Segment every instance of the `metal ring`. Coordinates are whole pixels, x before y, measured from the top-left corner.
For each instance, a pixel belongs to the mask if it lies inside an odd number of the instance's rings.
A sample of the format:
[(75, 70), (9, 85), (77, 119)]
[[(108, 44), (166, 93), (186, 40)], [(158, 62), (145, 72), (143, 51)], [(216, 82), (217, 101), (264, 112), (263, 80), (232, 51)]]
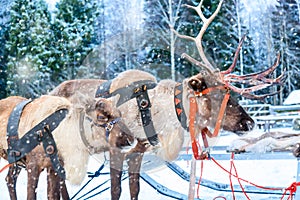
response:
[(47, 146), (45, 150), (48, 155), (52, 155), (53, 154), (55, 150), (54, 151), (54, 146), (52, 145), (48, 145), (50, 146)]
[(148, 107), (149, 103), (146, 99), (142, 99), (140, 102), (140, 106), (143, 108), (144, 108)]

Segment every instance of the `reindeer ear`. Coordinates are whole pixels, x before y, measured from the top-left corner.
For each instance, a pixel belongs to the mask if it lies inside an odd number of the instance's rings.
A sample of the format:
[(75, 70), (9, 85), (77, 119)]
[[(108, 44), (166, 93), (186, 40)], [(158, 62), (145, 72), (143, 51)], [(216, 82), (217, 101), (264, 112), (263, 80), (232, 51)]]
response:
[(207, 86), (205, 82), (205, 80), (202, 76), (201, 78), (197, 77), (192, 77), (188, 82), (189, 87), (195, 91), (198, 92), (200, 92), (207, 88)]

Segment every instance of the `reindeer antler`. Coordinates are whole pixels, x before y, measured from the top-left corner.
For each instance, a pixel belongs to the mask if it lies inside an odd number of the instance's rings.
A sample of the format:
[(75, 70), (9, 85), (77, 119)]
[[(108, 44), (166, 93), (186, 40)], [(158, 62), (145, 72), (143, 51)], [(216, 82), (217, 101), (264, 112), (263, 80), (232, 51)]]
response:
[[(242, 46), (242, 44), (245, 38), (245, 34), (241, 40), (235, 53), (234, 60), (233, 58), (233, 63), (227, 70), (219, 72), (222, 78), (222, 82), (228, 87), (234, 91), (242, 95), (247, 98), (252, 99), (257, 99), (261, 100), (267, 97), (267, 96), (271, 96), (276, 94), (280, 92), (279, 91), (277, 92), (261, 95), (250, 94), (252, 93), (274, 85), (282, 85), (285, 81), (287, 77), (285, 71), (278, 77), (273, 79), (271, 78), (267, 78), (267, 76), (272, 74), (278, 66), (280, 61), (280, 54), (277, 55), (277, 58), (274, 64), (270, 67), (260, 72), (251, 74), (244, 75), (240, 75), (232, 74), (231, 73), (234, 69), (236, 65), (239, 52)], [(246, 84), (250, 86), (246, 88), (240, 88), (236, 87), (230, 83), (235, 83)]]
[(202, 44), (202, 39), (205, 32), (208, 27), (217, 15), (221, 8), (221, 6), (223, 2), (223, 0), (220, 1), (217, 8), (213, 14), (208, 18), (205, 17), (201, 9), (202, 3), (203, 5), (203, 0), (201, 0), (197, 7), (185, 4), (185, 6), (194, 10), (195, 10), (200, 17), (203, 22), (201, 29), (196, 37), (193, 37), (185, 35), (180, 34), (171, 27), (174, 32), (178, 37), (194, 41), (198, 50), (200, 57), (204, 63), (197, 61), (188, 55), (186, 54), (182, 55), (191, 62), (197, 65), (198, 66), (204, 67), (205, 69), (211, 73), (212, 73), (217, 69), (214, 69), (213, 65), (210, 63), (205, 54), (204, 51)]
[[(202, 62), (199, 61), (184, 53), (181, 57), (185, 58), (192, 63), (207, 70), (209, 73), (217, 75), (219, 81), (229, 88), (233, 91), (239, 93), (247, 98), (254, 99), (259, 99), (261, 100), (271, 95), (279, 93), (277, 92), (261, 95), (250, 94), (276, 84), (283, 84), (286, 79), (285, 71), (278, 77), (274, 79), (266, 77), (269, 75), (278, 67), (280, 59), (280, 54), (277, 55), (277, 59), (273, 66), (261, 72), (245, 75), (238, 75), (232, 74), (232, 72), (236, 66), (240, 50), (241, 50), (243, 42), (245, 39), (245, 35), (242, 37), (234, 56), (232, 65), (228, 69), (224, 71), (220, 71), (214, 68), (205, 55), (204, 50), (202, 44), (202, 39), (205, 32), (208, 27), (220, 11), (223, 0), (220, 0), (216, 10), (214, 12), (209, 18), (205, 17), (201, 9), (202, 3), (203, 5), (203, 0), (201, 0), (198, 6), (184, 5), (187, 7), (195, 10), (203, 22), (201, 29), (196, 37), (189, 36), (180, 34), (171, 27), (172, 31), (180, 38), (187, 39), (195, 42)], [(233, 83), (247, 84), (249, 86), (245, 88), (239, 88), (231, 84)]]

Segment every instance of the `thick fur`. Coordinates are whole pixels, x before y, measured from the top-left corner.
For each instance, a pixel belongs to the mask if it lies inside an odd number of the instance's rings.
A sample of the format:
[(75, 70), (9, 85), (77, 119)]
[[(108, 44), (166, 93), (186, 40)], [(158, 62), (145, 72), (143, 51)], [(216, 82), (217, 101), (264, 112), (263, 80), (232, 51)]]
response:
[[(19, 138), (23, 135), (29, 130), (43, 119), (57, 110), (62, 108), (66, 108), (70, 110), (71, 104), (65, 98), (42, 96), (42, 97), (27, 105), (22, 114), (19, 126)], [(38, 183), (38, 177), (41, 172), (46, 168), (52, 168), (50, 161), (46, 156), (41, 146), (38, 146), (32, 151), (22, 160), (27, 169), (28, 175), (27, 199), (36, 199), (35, 190)], [(15, 96), (4, 99), (0, 101), (0, 118), (1, 122), (0, 129), (1, 130), (0, 137), (0, 141), (2, 152), (1, 157), (7, 159), (6, 151), (7, 147), (6, 136), (6, 129), (9, 115), (16, 105), (25, 99), (24, 98)], [(16, 199), (16, 195), (15, 186), (18, 175), (21, 169), (15, 165), (10, 167), (6, 179), (11, 199)], [(52, 188), (48, 187), (49, 194), (48, 199), (59, 199), (61, 194), (53, 191), (53, 187), (56, 187), (55, 191), (65, 190), (65, 184), (55, 184)], [(61, 179), (56, 175), (49, 182), (48, 180), (49, 185), (52, 184), (52, 180), (56, 180), (55, 183)], [(39, 165), (35, 164), (39, 162)]]
[[(165, 160), (170, 161), (175, 160), (183, 144), (186, 131), (182, 127), (177, 118), (174, 106), (174, 90), (177, 83), (171, 80), (163, 80), (158, 83), (157, 87), (148, 91), (149, 96), (151, 103), (151, 110), (153, 123), (159, 138), (159, 145), (147, 149), (153, 151), (160, 157)], [(214, 128), (221, 103), (224, 97), (224, 91), (217, 90), (209, 94), (197, 97), (198, 111), (196, 118), (197, 128), (209, 127)], [(223, 119), (223, 128), (226, 130), (241, 133), (250, 130), (254, 127), (254, 122), (250, 117), (234, 99), (230, 98), (227, 104), (226, 110), (226, 114)], [(73, 80), (62, 83), (49, 94), (67, 97), (72, 102), (72, 98), (77, 95), (76, 91), (83, 93), (88, 96), (94, 97), (96, 91), (101, 81), (97, 80)], [(122, 105), (118, 108), (126, 126), (138, 140), (143, 141), (147, 139), (143, 129), (139, 110), (136, 103), (136, 99), (132, 99)], [(189, 114), (189, 98), (193, 95), (193, 91), (200, 91), (208, 87), (213, 87), (220, 84), (215, 77), (200, 73), (183, 81), (183, 104), (187, 117)], [(117, 78), (113, 79), (110, 92), (123, 87), (135, 81), (142, 80), (149, 80), (156, 81), (154, 77), (150, 74), (139, 70), (129, 70), (120, 74)], [(140, 169), (142, 154), (146, 149), (143, 143), (139, 142), (133, 152), (139, 152), (141, 156), (137, 158), (133, 156), (132, 160), (136, 159), (140, 162), (135, 162), (136, 169)], [(109, 99), (114, 106), (118, 100), (118, 96)], [(112, 190), (121, 185), (119, 180), (113, 184)], [(197, 83), (192, 86), (191, 82)], [(132, 194), (132, 199), (136, 199)], [(138, 193), (138, 191), (133, 193)]]
[[(130, 150), (125, 150), (123, 149), (134, 144), (135, 139), (131, 131), (127, 128), (122, 120), (120, 120), (115, 124), (111, 130), (108, 138), (110, 146), (110, 166), (111, 188), (111, 200), (119, 200), (121, 193), (121, 180), (123, 165), (124, 160), (126, 160), (128, 165), (128, 169), (130, 188), (131, 199), (138, 199), (138, 194), (140, 189), (139, 184), (139, 173), (144, 152), (146, 151), (149, 146), (148, 142), (143, 140), (137, 139), (137, 144), (133, 146)], [(108, 123), (121, 117), (119, 110), (113, 105), (111, 101), (104, 99), (100, 99), (96, 105), (98, 113), (98, 119), (101, 119), (102, 123)]]
[[(24, 110), (21, 117), (19, 127), (19, 138), (43, 119), (57, 110), (63, 108), (67, 108), (69, 112), (65, 119), (60, 124), (52, 133), (57, 145), (59, 156), (63, 162), (67, 178), (71, 184), (80, 184), (85, 176), (87, 168), (87, 164), (89, 156), (89, 151), (82, 141), (79, 133), (80, 113), (85, 114), (95, 121), (97, 120), (96, 106), (96, 101), (87, 101), (81, 96), (77, 96), (83, 104), (71, 104), (66, 98), (44, 95), (27, 105)], [(28, 192), (27, 199), (36, 199), (35, 191), (37, 184), (39, 175), (46, 167), (48, 170), (48, 186), (52, 184), (58, 188), (52, 190), (48, 188), (48, 199), (60, 199), (59, 189), (60, 180), (53, 170), (50, 160), (46, 157), (41, 145), (39, 145), (25, 157), (25, 163), (28, 173)], [(6, 157), (4, 149), (7, 149), (6, 134), (6, 130), (8, 118), (13, 108), (25, 98), (19, 97), (9, 97), (0, 101), (0, 119), (1, 123), (0, 128), (1, 133), (0, 137), (1, 156)], [(101, 147), (100, 150), (104, 151), (109, 149), (109, 144), (106, 142), (105, 137), (104, 130), (96, 126), (92, 126), (90, 120), (84, 120), (83, 125), (85, 128), (85, 135), (88, 141)], [(11, 198), (15, 199), (16, 195), (12, 193)], [(13, 187), (10, 191), (15, 192), (13, 186), (8, 185), (9, 187)], [(15, 180), (11, 180), (15, 185), (16, 177)], [(74, 95), (73, 99), (77, 99)]]

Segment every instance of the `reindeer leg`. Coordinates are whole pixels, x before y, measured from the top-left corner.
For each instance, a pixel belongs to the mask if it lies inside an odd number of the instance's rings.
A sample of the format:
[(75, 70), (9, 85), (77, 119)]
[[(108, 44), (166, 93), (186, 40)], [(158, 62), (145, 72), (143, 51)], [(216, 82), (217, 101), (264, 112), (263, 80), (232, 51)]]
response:
[(27, 166), (27, 175), (28, 179), (27, 186), (27, 200), (36, 200), (36, 189), (38, 185), (39, 176), (42, 170), (40, 168), (37, 163), (33, 162), (34, 163), (28, 163)]
[(60, 188), (61, 186), (60, 190), (61, 188), (60, 192), (61, 190), (61, 195), (63, 200), (70, 200), (70, 199), (67, 189), (66, 185), (64, 180), (63, 179), (60, 183)]
[(140, 171), (143, 155), (144, 154), (139, 152), (135, 152), (131, 154), (130, 154), (126, 157), (128, 165), (129, 182), (130, 190), (131, 200), (138, 200), (138, 196), (140, 189), (140, 185), (139, 181), (140, 175)]
[[(60, 177), (54, 169), (52, 164), (50, 164), (47, 168), (47, 191), (48, 199), (51, 200), (60, 200), (60, 196), (63, 200), (70, 200), (70, 196), (69, 196), (65, 181)], [(64, 163), (61, 161), (63, 166)], [(60, 158), (61, 160), (63, 159), (61, 158)]]
[(112, 148), (110, 151), (110, 168), (111, 186), (111, 199), (114, 200), (119, 200), (119, 199), (121, 195), (121, 179), (123, 166), (124, 156), (118, 148)]
[(8, 189), (10, 197), (11, 200), (17, 200), (16, 189), (16, 185), (17, 179), (20, 173), (22, 168), (16, 164), (13, 164), (13, 165), (9, 167), (8, 174), (7, 173), (6, 180)]
[(49, 167), (47, 170), (47, 189), (48, 199), (51, 200), (60, 200), (60, 195), (62, 195), (62, 197), (64, 200), (68, 200), (70, 199), (65, 183), (65, 181), (60, 178), (52, 167)]

